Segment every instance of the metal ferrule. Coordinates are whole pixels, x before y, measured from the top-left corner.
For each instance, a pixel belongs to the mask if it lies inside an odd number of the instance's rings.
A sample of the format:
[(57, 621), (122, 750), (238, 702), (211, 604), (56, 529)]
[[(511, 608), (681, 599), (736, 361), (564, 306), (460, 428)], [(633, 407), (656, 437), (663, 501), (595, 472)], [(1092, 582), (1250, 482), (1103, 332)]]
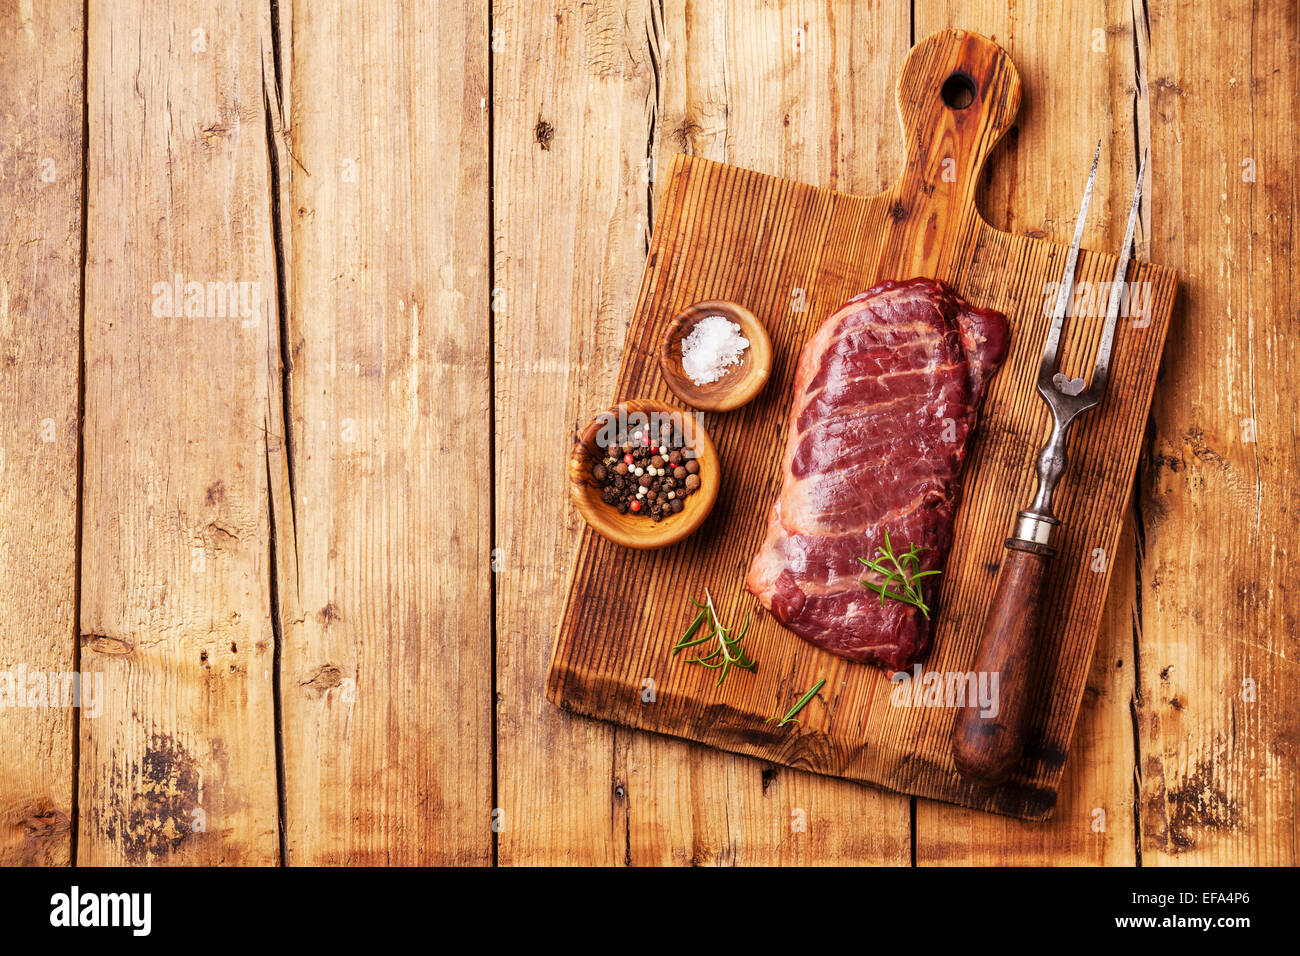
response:
[(1019, 511), (1014, 524), (1012, 540), (1046, 548), (1051, 546), (1052, 529), (1060, 523), (1055, 518), (1030, 511)]

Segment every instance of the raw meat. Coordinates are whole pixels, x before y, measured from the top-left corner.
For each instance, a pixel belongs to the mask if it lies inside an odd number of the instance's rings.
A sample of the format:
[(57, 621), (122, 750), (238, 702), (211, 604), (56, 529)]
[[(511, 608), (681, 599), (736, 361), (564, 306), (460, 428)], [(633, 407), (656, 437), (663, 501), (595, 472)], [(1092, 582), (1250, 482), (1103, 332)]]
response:
[[(950, 546), (962, 465), (985, 385), (1005, 357), (1010, 331), (1002, 313), (970, 306), (943, 283), (925, 278), (883, 283), (848, 301), (823, 324), (804, 348), (797, 369), (783, 465), (783, 487), (771, 510), (766, 540), (751, 565), (745, 585), (780, 622), (807, 641), (845, 658), (903, 670), (926, 655), (931, 640), (930, 621), (912, 604), (880, 596), (860, 583), (865, 578), (880, 579), (858, 562), (859, 557), (874, 558), (888, 531), (895, 554), (920, 545), (922, 570), (942, 568)], [(930, 575), (920, 585), (933, 618), (939, 577)]]

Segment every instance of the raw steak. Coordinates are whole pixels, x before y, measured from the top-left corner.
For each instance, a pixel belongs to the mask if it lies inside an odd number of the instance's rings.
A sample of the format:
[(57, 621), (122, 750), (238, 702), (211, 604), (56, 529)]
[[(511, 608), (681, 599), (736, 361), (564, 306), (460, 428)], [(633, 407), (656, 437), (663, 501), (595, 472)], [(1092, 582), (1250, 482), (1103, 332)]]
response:
[[(941, 282), (915, 278), (906, 282), (884, 282), (848, 301), (822, 325), (803, 350), (796, 373), (783, 466), (783, 487), (771, 510), (766, 540), (751, 565), (745, 585), (780, 622), (810, 643), (852, 660), (903, 670), (924, 656), (931, 642), (930, 623), (916, 606), (879, 595), (860, 584), (864, 578), (879, 581), (857, 558), (875, 558), (887, 530), (896, 555), (915, 544), (923, 548), (921, 570), (942, 568), (950, 546), (962, 465), (984, 387), (1007, 353), (1009, 329), (1002, 313), (972, 307)], [(939, 576), (923, 578), (922, 591), (933, 618)]]

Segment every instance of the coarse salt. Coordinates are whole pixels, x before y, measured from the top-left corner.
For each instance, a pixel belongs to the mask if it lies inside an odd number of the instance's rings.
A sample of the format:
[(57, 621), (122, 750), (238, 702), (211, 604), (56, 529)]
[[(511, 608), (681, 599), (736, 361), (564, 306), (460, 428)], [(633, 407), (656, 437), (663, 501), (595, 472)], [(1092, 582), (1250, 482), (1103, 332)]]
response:
[(700, 320), (682, 342), (682, 366), (689, 378), (697, 385), (705, 385), (716, 381), (724, 375), (730, 366), (738, 363), (750, 344), (742, 334), (741, 326), (720, 315), (708, 315)]

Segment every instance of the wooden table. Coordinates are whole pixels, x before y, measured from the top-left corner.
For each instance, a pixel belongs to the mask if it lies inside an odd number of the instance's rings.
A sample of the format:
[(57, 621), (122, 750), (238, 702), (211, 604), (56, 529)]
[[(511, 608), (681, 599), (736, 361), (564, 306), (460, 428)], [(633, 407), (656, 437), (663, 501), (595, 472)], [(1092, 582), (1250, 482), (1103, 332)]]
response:
[[(1296, 509), (1300, 288), (1295, 269), (1298, 21), (1296, 4), (1229, 0), (1211, 14), (1188, 0), (1086, 4), (565, 2), (361, 3), (49, 0), (0, 10), (0, 194), (6, 221), (0, 279), (0, 701), (0, 863), (877, 863), (1296, 864), (1300, 809)], [(1117, 249), (1138, 154), (1152, 150), (1137, 254), (1179, 270), (1182, 287), (1122, 546), (1098, 650), (1057, 813), (1048, 824), (1028, 824), (825, 779), (561, 714), (543, 700), (544, 675), (580, 520), (565, 502), (565, 463), (574, 427), (609, 398), (654, 218), (655, 175), (678, 150), (861, 194), (891, 183), (903, 161), (891, 85), (913, 40), (950, 25), (985, 33), (1011, 51), (1025, 84), (1019, 123), (991, 159), (981, 210), (996, 227), (1067, 239), (1094, 141), (1105, 140), (1087, 246)], [(86, 672), (81, 709), (30, 697), (74, 669)], [(4, 698), (4, 673), (29, 695)]]

